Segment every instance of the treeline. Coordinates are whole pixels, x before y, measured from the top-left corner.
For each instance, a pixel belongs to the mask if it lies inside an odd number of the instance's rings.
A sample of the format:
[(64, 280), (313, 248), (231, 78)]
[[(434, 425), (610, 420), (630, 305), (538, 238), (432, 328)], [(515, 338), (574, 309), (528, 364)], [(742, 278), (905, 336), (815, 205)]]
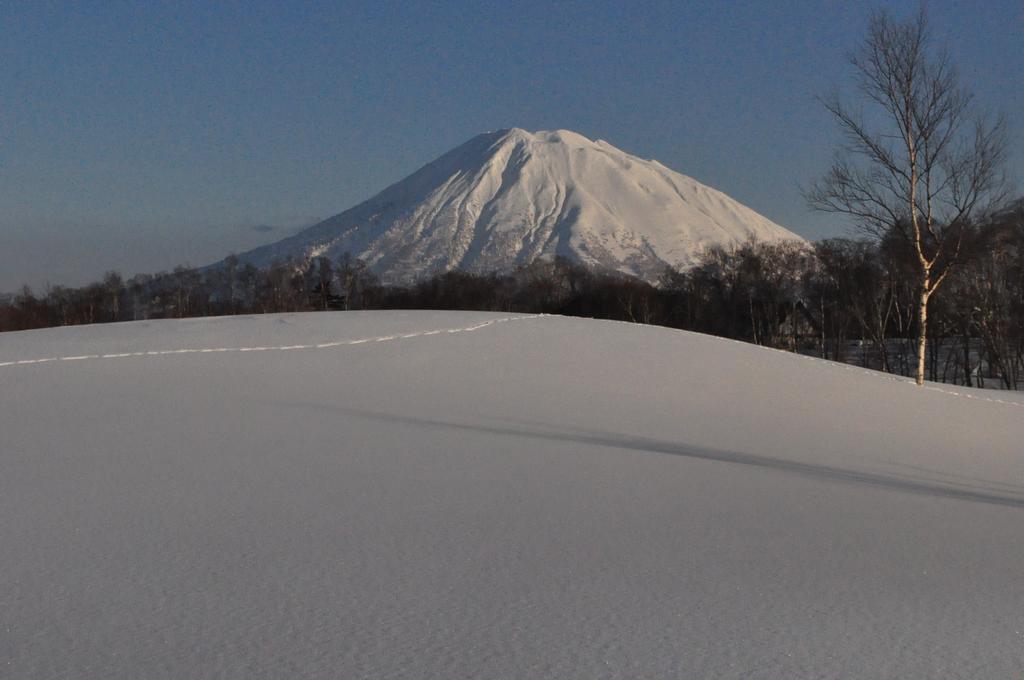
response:
[[(98, 282), (79, 288), (51, 287), (39, 296), (27, 288), (0, 302), (0, 331), (50, 326), (219, 315), (351, 309), (444, 309), (563, 314), (661, 325), (717, 335), (908, 375), (914, 370), (915, 306), (914, 257), (906, 243), (894, 237), (879, 241), (832, 239), (810, 245), (749, 243), (735, 249), (710, 248), (697, 266), (685, 271), (667, 271), (657, 286), (629, 277), (597, 273), (563, 259), (532, 264), (507, 275), (481, 275), (449, 271), (408, 287), (384, 286), (361, 260), (346, 255), (334, 262), (322, 257), (301, 266), (289, 260), (261, 270), (230, 257), (222, 267), (199, 269), (180, 267), (173, 271), (124, 279), (111, 271)], [(929, 319), (928, 377), (932, 380), (977, 386), (1024, 387), (1024, 220), (1018, 211), (972, 231), (943, 290), (935, 297)]]

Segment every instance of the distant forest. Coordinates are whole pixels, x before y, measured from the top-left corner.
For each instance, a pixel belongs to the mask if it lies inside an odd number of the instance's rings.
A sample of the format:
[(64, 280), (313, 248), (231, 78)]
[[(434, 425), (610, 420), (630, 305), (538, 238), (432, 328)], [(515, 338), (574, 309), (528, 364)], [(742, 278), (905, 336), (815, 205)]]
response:
[[(895, 237), (876, 240), (830, 239), (811, 244), (751, 242), (732, 249), (718, 247), (708, 250), (696, 267), (683, 271), (667, 270), (657, 286), (626, 276), (598, 273), (563, 259), (535, 263), (507, 275), (444, 272), (410, 287), (383, 286), (362, 261), (347, 255), (334, 262), (321, 257), (303, 265), (288, 261), (260, 270), (231, 256), (222, 266), (202, 269), (179, 267), (172, 271), (124, 279), (112, 271), (100, 281), (80, 288), (52, 286), (39, 296), (28, 288), (0, 299), (0, 331), (149, 319), (263, 313), (382, 309), (446, 309), (558, 314), (652, 324), (695, 331), (913, 376), (915, 327), (915, 259), (907, 243)], [(928, 379), (964, 385), (1010, 389), (1024, 389), (1024, 206), (972, 229), (944, 288), (936, 295), (928, 321), (929, 342)]]

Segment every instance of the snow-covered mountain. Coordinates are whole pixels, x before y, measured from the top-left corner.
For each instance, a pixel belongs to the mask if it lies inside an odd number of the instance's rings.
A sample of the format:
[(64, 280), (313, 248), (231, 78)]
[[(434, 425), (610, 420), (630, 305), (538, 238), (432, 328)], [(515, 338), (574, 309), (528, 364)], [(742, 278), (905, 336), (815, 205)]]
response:
[(301, 261), (319, 255), (335, 259), (346, 252), (363, 259), (388, 283), (405, 283), (441, 271), (457, 268), (474, 272), (507, 271), (541, 258), (565, 257), (588, 265), (656, 280), (666, 265), (689, 266), (705, 247), (715, 244), (735, 244), (754, 238), (765, 241), (801, 238), (722, 193), (655, 162), (636, 158), (601, 140), (593, 141), (568, 130), (529, 132), (516, 128), (479, 135), (361, 204), (283, 240), (239, 255), (242, 260), (261, 266), (291, 257)]

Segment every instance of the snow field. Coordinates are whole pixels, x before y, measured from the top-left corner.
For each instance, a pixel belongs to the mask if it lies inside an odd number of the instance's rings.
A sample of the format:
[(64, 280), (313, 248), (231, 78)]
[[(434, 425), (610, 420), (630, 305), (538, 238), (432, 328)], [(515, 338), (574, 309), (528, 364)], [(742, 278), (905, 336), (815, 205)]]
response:
[[(0, 376), (0, 677), (580, 678), (1013, 677), (1024, 664), (1024, 465), (1020, 401), (998, 404), (927, 390), (825, 362), (669, 329), (576, 319), (445, 312), (371, 312), (165, 321), (0, 334), (0, 361), (129, 354), (124, 361), (93, 359), (4, 366)], [(139, 352), (252, 347), (274, 350), (134, 355)]]

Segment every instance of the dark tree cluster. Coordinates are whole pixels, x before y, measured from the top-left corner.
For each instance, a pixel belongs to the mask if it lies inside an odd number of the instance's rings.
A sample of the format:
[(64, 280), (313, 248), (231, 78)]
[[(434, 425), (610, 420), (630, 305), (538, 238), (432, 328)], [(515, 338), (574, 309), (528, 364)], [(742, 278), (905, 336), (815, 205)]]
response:
[(125, 281), (117, 272), (108, 272), (101, 281), (80, 288), (50, 287), (40, 296), (27, 287), (15, 294), (0, 298), (0, 331), (57, 326), (153, 319), (284, 312), (365, 309), (377, 306), (382, 288), (364, 262), (346, 255), (336, 262), (320, 257), (302, 266), (292, 261), (278, 262), (263, 270), (231, 256), (222, 265), (201, 269), (180, 266), (169, 272), (137, 275)]
[[(562, 258), (537, 262), (505, 275), (447, 271), (408, 287), (383, 286), (364, 262), (347, 254), (335, 261), (320, 257), (302, 265), (288, 260), (261, 270), (230, 257), (223, 265), (200, 270), (183, 267), (167, 272), (124, 279), (114, 272), (83, 288), (52, 287), (39, 296), (27, 288), (0, 301), (0, 330), (149, 319), (260, 313), (365, 309), (438, 309), (560, 314), (668, 326), (751, 342), (910, 376), (915, 375), (918, 331), (916, 261), (911, 247), (895, 228), (887, 237), (867, 240), (831, 239), (812, 244), (751, 242), (736, 248), (710, 248), (695, 267), (684, 271), (667, 270), (657, 286), (628, 276), (596, 272)], [(1024, 387), (1024, 206), (1004, 212), (983, 227), (970, 229), (942, 293), (936, 295), (927, 323), (930, 342), (926, 368), (930, 380), (978, 386)]]

